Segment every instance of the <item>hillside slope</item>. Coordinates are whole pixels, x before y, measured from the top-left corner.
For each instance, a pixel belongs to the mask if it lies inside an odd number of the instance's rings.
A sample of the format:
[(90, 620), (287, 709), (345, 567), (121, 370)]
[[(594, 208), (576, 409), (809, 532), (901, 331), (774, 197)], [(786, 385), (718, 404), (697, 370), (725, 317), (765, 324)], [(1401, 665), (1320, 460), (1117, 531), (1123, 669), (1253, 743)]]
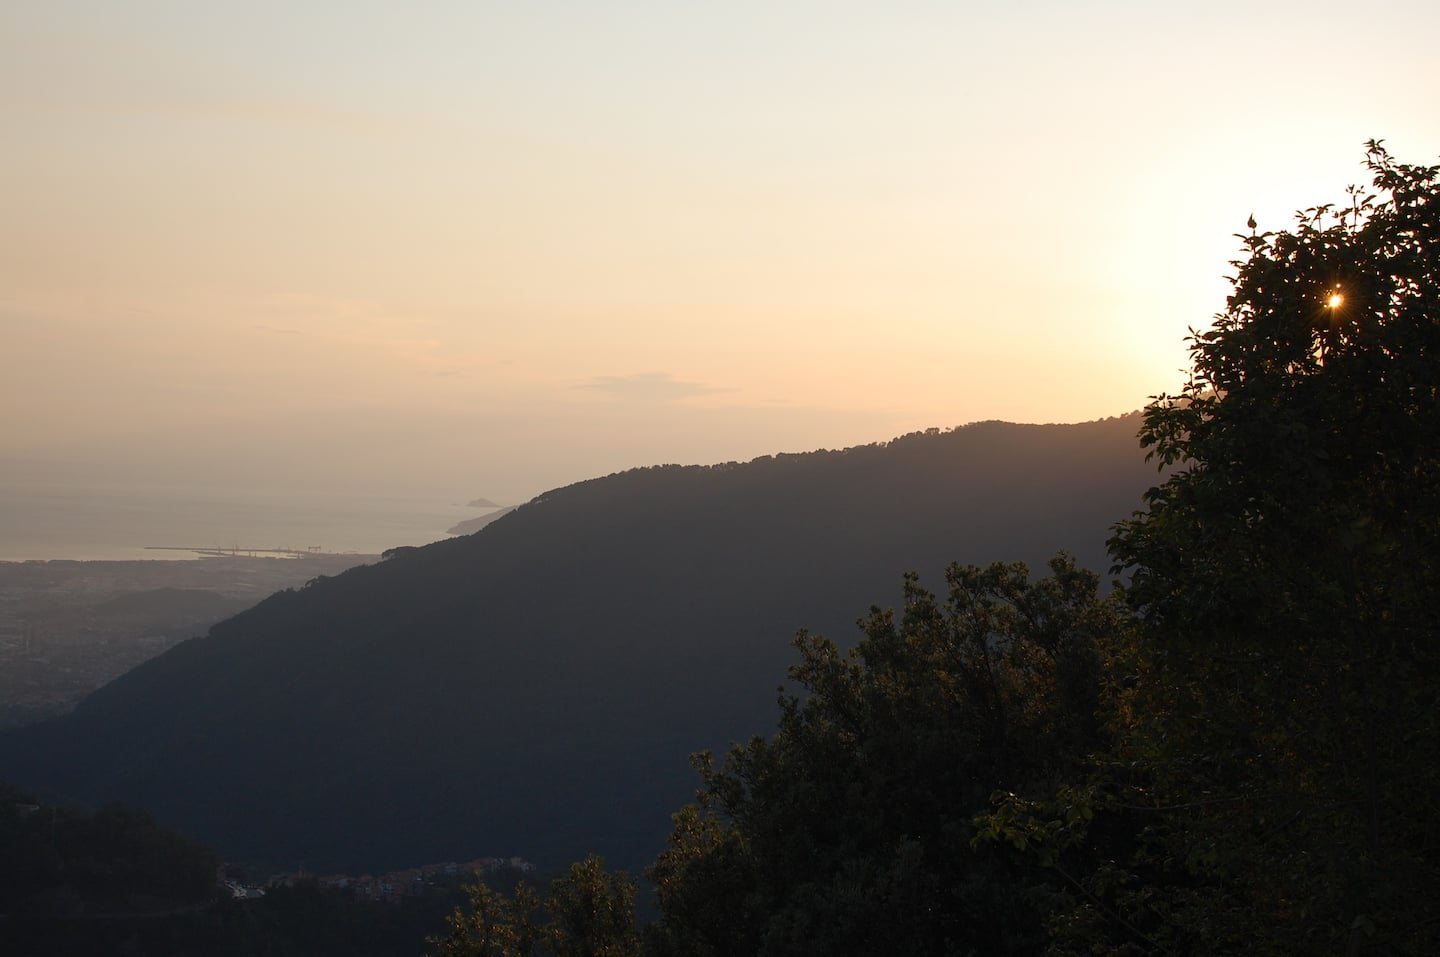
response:
[(125, 800), (220, 848), (228, 858), (354, 870), (513, 852), (549, 864), (598, 851), (619, 867), (639, 868), (660, 848), (671, 812), (694, 790), (686, 755), (770, 729), (794, 631), (803, 625), (848, 645), (866, 608), (896, 601), (904, 570), (935, 586), (949, 561), (1027, 560), (1034, 566), (1064, 547), (1103, 573), (1108, 526), (1134, 510), (1156, 477), (1135, 442), (1138, 415), (1078, 425), (1036, 426), (984, 423), (843, 451), (769, 457), (739, 465), (643, 468), (548, 492), (471, 536), (437, 543), (273, 597), (98, 690), (67, 717), (0, 736), (0, 762), (8, 778), (81, 799)]

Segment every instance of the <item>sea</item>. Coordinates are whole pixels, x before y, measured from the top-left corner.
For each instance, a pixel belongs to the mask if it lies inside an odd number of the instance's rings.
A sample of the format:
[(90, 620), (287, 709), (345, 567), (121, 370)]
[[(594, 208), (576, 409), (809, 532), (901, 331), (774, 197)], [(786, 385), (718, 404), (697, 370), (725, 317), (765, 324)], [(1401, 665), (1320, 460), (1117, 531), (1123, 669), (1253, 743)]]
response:
[(378, 554), (391, 547), (422, 545), (449, 537), (446, 530), (459, 522), (486, 514), (488, 510), (466, 506), (462, 496), (333, 491), (112, 485), (100, 483), (64, 485), (0, 484), (0, 561), (59, 560), (182, 560), (200, 557), (193, 549), (236, 551), (267, 550), (323, 551), (333, 553)]

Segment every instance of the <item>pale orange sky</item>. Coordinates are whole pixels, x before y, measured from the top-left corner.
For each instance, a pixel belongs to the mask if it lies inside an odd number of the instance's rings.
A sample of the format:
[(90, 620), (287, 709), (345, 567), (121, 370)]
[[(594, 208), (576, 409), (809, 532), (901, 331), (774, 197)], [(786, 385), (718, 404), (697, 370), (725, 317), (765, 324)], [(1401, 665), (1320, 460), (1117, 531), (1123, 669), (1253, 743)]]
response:
[(1078, 421), (1122, 413), (1181, 383), (1185, 333), (1223, 307), (1228, 266), (1247, 215), (1282, 229), (1295, 208), (1340, 199), (1345, 185), (1364, 180), (1362, 142), (1382, 136), (1402, 161), (1435, 162), (1440, 153), (1440, 10), (1431, 2), (1337, 3), (1208, 3), (1172, 13), (1155, 3), (782, 3), (59, 2), (0, 6), (0, 469), (27, 478), (424, 490), (518, 502), (546, 488), (639, 464), (719, 461), (881, 440), (913, 430), (979, 420)]

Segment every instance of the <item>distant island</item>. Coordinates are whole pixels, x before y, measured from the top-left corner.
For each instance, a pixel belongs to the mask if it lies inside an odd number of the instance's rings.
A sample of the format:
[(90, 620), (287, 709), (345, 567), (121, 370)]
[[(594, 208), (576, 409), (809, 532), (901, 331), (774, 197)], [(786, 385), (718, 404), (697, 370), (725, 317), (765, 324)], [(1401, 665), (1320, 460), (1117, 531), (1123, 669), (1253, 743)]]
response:
[(489, 509), (501, 508), (501, 506), (486, 498), (481, 497), (473, 500), (467, 503), (467, 507), (484, 508), (491, 508)]
[[(498, 506), (492, 506), (497, 510), (472, 519), (465, 520), (454, 525), (447, 529), (447, 533), (453, 535), (466, 535), (475, 532), (508, 513), (514, 510), (515, 506), (502, 507)], [(477, 502), (483, 502), (487, 500), (481, 499)], [(471, 505), (476, 505), (472, 501)]]

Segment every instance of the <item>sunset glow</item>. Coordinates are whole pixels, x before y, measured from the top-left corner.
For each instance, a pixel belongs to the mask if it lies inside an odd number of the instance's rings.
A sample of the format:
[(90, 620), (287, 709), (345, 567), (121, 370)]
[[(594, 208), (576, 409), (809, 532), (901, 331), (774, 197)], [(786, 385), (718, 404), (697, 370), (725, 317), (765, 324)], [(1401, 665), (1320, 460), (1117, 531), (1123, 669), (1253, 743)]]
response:
[[(1161, 9), (1152, 4), (1043, 4), (978, 12), (959, 4), (455, 4), (68, 2), (8, 5), (0, 15), (0, 172), (6, 184), (0, 226), (1, 470), (41, 482), (102, 473), (110, 480), (434, 490), (514, 501), (592, 475), (658, 462), (710, 462), (861, 443), (978, 420), (1079, 421), (1123, 413), (1181, 382), (1187, 332), (1221, 309), (1247, 214), (1273, 230), (1362, 178), (1363, 141), (1380, 136), (1399, 159), (1431, 163), (1440, 152), (1440, 67), (1429, 41), (1440, 32), (1440, 7), (1415, 0), (1385, 7), (1407, 29), (1349, 52), (1347, 71), (1308, 71), (1308, 52), (1349, 31), (1354, 7), (1335, 3)], [(1307, 97), (1280, 107), (1256, 92), (1257, 77), (1307, 70)]]

